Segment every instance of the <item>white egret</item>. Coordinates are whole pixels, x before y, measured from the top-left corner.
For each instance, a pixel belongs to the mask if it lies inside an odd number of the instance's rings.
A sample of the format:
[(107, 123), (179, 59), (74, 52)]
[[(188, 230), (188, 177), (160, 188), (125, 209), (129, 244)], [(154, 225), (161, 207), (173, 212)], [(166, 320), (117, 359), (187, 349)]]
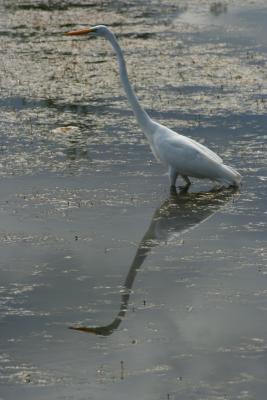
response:
[(67, 32), (66, 35), (84, 35), (88, 34), (106, 38), (111, 44), (116, 54), (118, 62), (121, 82), (129, 102), (132, 108), (138, 123), (145, 135), (148, 141), (155, 158), (167, 166), (170, 180), (171, 187), (175, 187), (176, 180), (179, 175), (184, 179), (187, 189), (191, 183), (189, 177), (193, 177), (203, 179), (209, 179), (224, 185), (237, 186), (241, 183), (241, 175), (234, 169), (224, 164), (221, 158), (215, 153), (205, 146), (166, 127), (152, 120), (140, 104), (132, 87), (129, 81), (126, 65), (123, 54), (114, 34), (105, 25), (98, 25), (94, 27)]

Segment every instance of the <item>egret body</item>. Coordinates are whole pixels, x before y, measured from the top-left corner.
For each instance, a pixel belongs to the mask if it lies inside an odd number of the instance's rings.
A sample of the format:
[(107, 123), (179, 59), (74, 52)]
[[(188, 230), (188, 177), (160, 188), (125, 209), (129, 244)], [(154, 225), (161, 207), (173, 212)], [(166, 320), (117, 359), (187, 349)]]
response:
[(175, 187), (176, 181), (179, 175), (185, 180), (187, 188), (191, 183), (189, 177), (193, 177), (201, 179), (208, 179), (223, 184), (221, 185), (238, 186), (241, 181), (241, 175), (234, 169), (224, 164), (221, 158), (215, 153), (205, 146), (189, 138), (182, 135), (151, 119), (138, 100), (129, 80), (126, 65), (122, 51), (113, 33), (105, 25), (98, 25), (91, 28), (68, 32), (65, 35), (93, 35), (106, 38), (112, 46), (116, 54), (118, 62), (121, 82), (128, 100), (132, 108), (139, 126), (145, 134), (155, 158), (163, 163), (168, 169), (171, 187)]

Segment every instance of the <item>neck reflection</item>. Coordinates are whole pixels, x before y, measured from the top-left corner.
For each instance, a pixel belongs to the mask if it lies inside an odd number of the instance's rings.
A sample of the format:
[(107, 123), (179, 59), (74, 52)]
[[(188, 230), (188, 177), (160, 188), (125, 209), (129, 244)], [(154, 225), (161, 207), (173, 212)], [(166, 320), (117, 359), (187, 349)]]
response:
[(150, 224), (138, 247), (123, 286), (124, 288), (121, 298), (120, 308), (118, 314), (110, 324), (96, 327), (76, 326), (70, 326), (71, 329), (103, 336), (107, 336), (111, 334), (118, 328), (126, 314), (133, 284), (138, 271), (152, 249), (160, 244), (168, 241), (172, 236), (176, 236), (184, 232), (197, 226), (209, 218), (225, 204), (232, 199), (233, 199), (237, 189), (224, 190), (220, 189), (206, 192), (194, 193), (181, 192), (177, 193), (171, 193), (169, 197), (155, 211)]

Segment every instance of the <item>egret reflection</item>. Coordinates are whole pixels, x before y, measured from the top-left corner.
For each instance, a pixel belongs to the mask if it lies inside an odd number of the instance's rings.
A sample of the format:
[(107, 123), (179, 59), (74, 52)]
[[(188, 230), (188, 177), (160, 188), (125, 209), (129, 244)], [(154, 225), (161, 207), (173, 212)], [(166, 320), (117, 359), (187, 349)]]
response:
[(106, 325), (94, 327), (78, 326), (71, 326), (70, 329), (81, 331), (98, 335), (107, 336), (118, 328), (126, 314), (133, 284), (138, 271), (144, 262), (151, 250), (162, 243), (165, 243), (177, 237), (182, 233), (197, 226), (209, 218), (224, 205), (232, 199), (234, 199), (235, 189), (228, 189), (226, 190), (220, 189), (206, 192), (192, 193), (181, 191), (179, 193), (173, 192), (170, 195), (154, 213), (150, 224), (138, 247), (123, 286), (124, 288), (121, 298), (120, 308), (117, 315), (112, 322)]

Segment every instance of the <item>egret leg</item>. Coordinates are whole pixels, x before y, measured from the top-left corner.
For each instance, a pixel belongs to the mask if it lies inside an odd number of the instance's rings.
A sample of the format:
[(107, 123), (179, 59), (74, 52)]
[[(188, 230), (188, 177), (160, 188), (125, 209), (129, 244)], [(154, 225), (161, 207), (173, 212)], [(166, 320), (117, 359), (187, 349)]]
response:
[(170, 186), (170, 194), (171, 196), (175, 196), (176, 198), (177, 194), (177, 191), (176, 186)]
[(172, 188), (174, 187), (175, 189), (175, 184), (178, 176), (178, 172), (172, 168), (170, 166), (169, 171), (169, 176), (171, 187)]
[(184, 186), (179, 186), (180, 189), (184, 191), (187, 191), (189, 188), (191, 184), (191, 182), (189, 178), (187, 177), (189, 176), (182, 175), (182, 177), (186, 183)]

